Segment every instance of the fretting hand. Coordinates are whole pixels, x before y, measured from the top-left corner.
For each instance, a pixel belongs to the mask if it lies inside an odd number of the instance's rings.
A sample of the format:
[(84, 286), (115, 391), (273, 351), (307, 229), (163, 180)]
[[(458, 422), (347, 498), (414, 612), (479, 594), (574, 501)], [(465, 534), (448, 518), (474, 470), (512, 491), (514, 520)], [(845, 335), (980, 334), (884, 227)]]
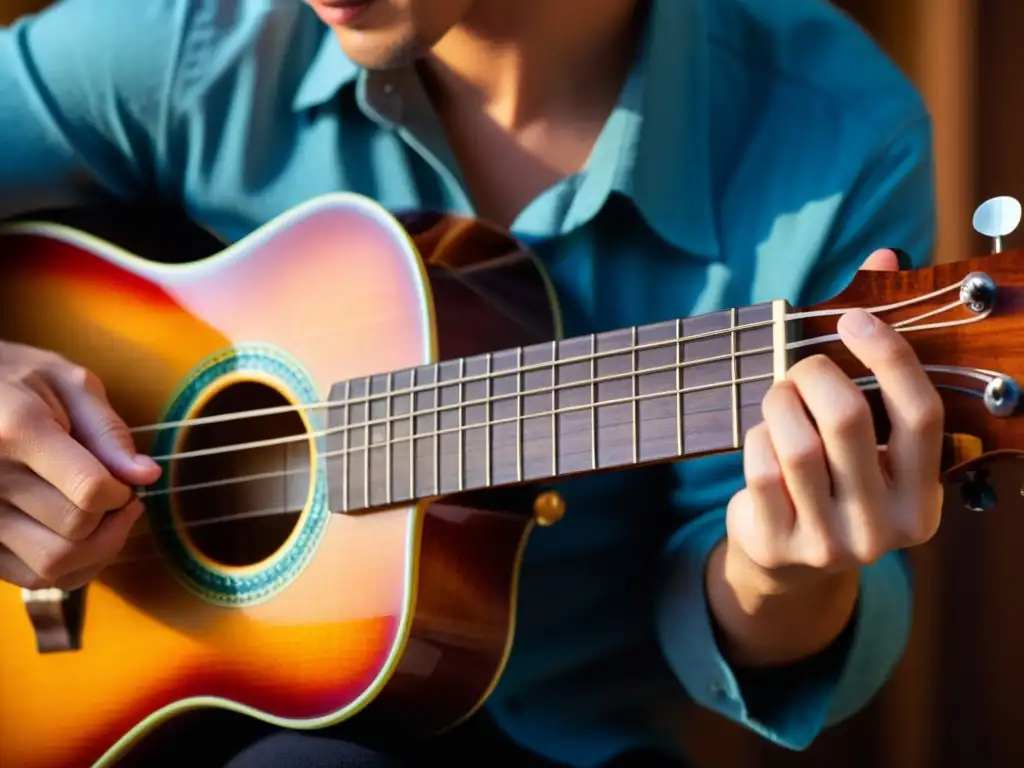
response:
[(142, 504), (134, 498), (131, 487), (153, 483), (161, 471), (151, 459), (136, 453), (127, 427), (112, 409), (97, 378), (57, 355), (28, 347), (0, 342), (0, 579), (30, 589), (52, 587), (75, 589), (93, 578), (120, 550), (130, 529), (142, 512)]
[[(806, 610), (834, 610), (836, 632), (846, 621), (855, 603), (859, 570), (889, 552), (927, 542), (939, 528), (943, 496), (940, 466), (944, 414), (942, 401), (905, 337), (867, 312), (853, 310), (840, 317), (839, 332), (844, 345), (876, 376), (893, 430), (884, 452), (879, 450), (868, 401), (853, 381), (825, 356), (812, 356), (793, 365), (785, 381), (773, 385), (763, 401), (764, 421), (746, 434), (743, 459), (746, 487), (732, 499), (727, 511), (727, 537), (721, 561), (714, 563), (733, 596), (719, 601), (723, 623), (734, 621), (730, 616), (755, 613), (774, 598), (785, 595), (814, 595)], [(897, 270), (896, 254), (887, 250), (873, 253), (863, 269)], [(714, 602), (721, 582), (709, 582)], [(767, 653), (768, 663), (787, 660)]]

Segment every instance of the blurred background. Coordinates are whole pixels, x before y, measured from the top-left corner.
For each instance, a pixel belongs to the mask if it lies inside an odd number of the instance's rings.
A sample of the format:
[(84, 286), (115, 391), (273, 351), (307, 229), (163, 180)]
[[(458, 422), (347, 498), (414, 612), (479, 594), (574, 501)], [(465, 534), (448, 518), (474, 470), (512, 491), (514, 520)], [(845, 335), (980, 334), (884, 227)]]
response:
[[(864, 768), (869, 765), (890, 768), (1013, 768), (1024, 764), (1024, 488), (1007, 471), (999, 487), (999, 508), (983, 516), (962, 508), (957, 493), (950, 493), (943, 528), (931, 544), (913, 552), (917, 583), (916, 618), (908, 652), (882, 695), (856, 718), (826, 733), (809, 751), (794, 755), (701, 711), (687, 723), (699, 768)], [(1008, 194), (1024, 200), (1024, 0), (835, 0), (837, 4), (860, 22), (915, 82), (927, 100), (934, 119), (940, 229), (936, 260), (953, 261), (987, 252), (990, 244), (972, 231), (973, 208), (989, 197)], [(0, 0), (0, 24), (49, 4), (44, 0)], [(1007, 241), (1007, 248), (1024, 248), (1024, 229)]]

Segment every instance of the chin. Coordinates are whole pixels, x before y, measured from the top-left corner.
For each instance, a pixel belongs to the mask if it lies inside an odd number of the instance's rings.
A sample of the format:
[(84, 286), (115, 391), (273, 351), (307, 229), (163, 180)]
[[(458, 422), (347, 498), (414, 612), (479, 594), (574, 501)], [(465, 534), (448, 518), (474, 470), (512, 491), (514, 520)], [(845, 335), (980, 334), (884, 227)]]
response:
[(403, 67), (422, 57), (426, 52), (413, 35), (403, 36), (388, 35), (386, 39), (375, 39), (377, 35), (345, 29), (339, 30), (335, 31), (343, 50), (348, 58), (359, 66), (369, 70), (388, 70)]

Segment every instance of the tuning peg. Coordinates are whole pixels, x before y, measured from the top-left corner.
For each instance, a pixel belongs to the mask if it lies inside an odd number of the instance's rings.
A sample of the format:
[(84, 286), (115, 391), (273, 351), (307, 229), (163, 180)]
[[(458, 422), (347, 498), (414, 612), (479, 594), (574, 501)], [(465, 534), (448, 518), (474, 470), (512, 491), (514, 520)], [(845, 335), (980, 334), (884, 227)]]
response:
[(1022, 212), (1021, 203), (1015, 198), (1008, 196), (1000, 196), (988, 200), (981, 204), (976, 210), (973, 217), (973, 227), (980, 234), (993, 239), (993, 253), (999, 253), (1002, 249), (1002, 238), (1014, 232), (1021, 222)]

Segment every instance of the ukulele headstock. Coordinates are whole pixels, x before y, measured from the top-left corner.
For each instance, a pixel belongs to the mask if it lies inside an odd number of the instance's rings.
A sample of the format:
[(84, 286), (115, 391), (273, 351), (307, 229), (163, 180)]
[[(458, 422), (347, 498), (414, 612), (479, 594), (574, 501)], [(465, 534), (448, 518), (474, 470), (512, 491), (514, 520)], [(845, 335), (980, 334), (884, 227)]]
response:
[[(823, 352), (837, 362), (870, 395), (880, 428), (879, 440), (884, 440), (889, 425), (872, 376), (846, 349), (836, 335), (836, 323), (844, 310), (855, 307), (869, 310), (906, 336), (944, 401), (947, 439), (946, 479), (950, 482), (974, 482), (977, 471), (994, 460), (1017, 459), (1024, 483), (1024, 250), (1003, 250), (1003, 239), (1019, 225), (1021, 205), (1012, 198), (996, 198), (980, 206), (973, 219), (977, 231), (993, 240), (992, 254), (971, 259), (902, 272), (859, 272), (846, 290), (830, 301), (797, 311), (799, 325), (792, 329), (801, 340), (828, 338), (822, 343), (808, 343), (795, 349), (797, 358)], [(980, 509), (988, 504), (968, 500), (965, 493), (965, 504)]]

